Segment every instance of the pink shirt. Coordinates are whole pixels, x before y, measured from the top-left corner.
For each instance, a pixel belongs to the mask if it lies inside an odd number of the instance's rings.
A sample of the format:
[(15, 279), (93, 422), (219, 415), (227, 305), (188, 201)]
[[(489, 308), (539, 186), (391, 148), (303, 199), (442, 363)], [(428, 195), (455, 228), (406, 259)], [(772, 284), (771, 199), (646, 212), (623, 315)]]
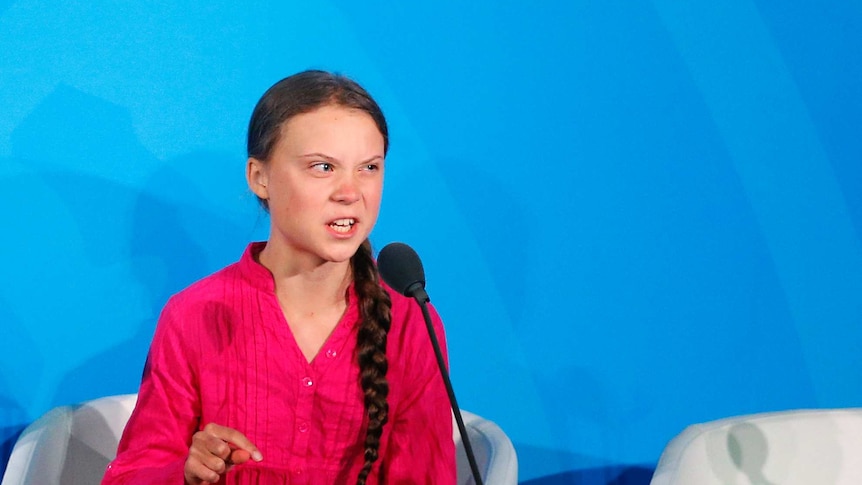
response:
[[(239, 430), (261, 450), (263, 461), (235, 466), (219, 484), (354, 484), (364, 461), (365, 416), (355, 352), (359, 313), (354, 289), (350, 288), (348, 309), (312, 362), (308, 363), (294, 339), (278, 303), (271, 273), (254, 259), (265, 243), (252, 243), (240, 261), (196, 283), (171, 298), (164, 309), (156, 329), (141, 384), (137, 406), (125, 428), (116, 459), (109, 466), (102, 484), (183, 484), (183, 468), (193, 434), (211, 422)], [(392, 322), (387, 345), (390, 418), (384, 429), (379, 456), (367, 483), (452, 485), (457, 480), (450, 408), (419, 306), (413, 301), (387, 288), (392, 298)], [(445, 346), (442, 322), (431, 307), (432, 319), (441, 344)]]

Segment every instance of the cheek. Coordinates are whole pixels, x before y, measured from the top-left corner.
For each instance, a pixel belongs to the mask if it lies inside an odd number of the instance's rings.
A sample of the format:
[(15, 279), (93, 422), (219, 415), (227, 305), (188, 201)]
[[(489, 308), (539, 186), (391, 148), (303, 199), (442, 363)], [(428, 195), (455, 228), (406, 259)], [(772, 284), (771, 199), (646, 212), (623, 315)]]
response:
[(270, 201), (271, 205), (277, 205), (284, 211), (299, 211), (314, 206), (320, 195), (316, 196), (314, 188), (308, 184), (288, 183), (282, 183), (277, 186), (276, 191), (271, 192), (270, 197)]
[(383, 186), (382, 181), (378, 183), (374, 183), (366, 192), (366, 199), (368, 206), (376, 211), (380, 206), (382, 198), (382, 192)]

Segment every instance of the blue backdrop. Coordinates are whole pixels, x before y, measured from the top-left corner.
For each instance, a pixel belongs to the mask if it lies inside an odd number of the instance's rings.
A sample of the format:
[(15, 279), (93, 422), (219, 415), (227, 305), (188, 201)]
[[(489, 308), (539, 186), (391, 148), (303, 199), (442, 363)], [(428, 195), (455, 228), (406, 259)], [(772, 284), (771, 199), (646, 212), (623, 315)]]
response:
[(378, 248), (395, 239), (411, 243), (424, 258), (430, 294), (447, 324), (453, 380), (463, 407), (499, 422), (515, 443), (525, 483), (645, 484), (665, 443), (687, 424), (737, 414), (793, 408), (862, 406), (862, 82), (862, 7), (856, 2), (779, 1), (493, 2), (272, 2), (112, 1), (61, 2), (0, 0), (0, 249), (4, 255), (0, 285), (0, 471), (21, 428), (55, 405), (135, 391), (156, 317), (169, 294), (237, 259), (248, 241), (266, 238), (268, 223), (244, 183), (244, 135), (251, 109), (266, 87), (286, 75), (305, 68), (334, 69), (356, 78), (374, 94), (388, 115), (392, 131), (383, 212), (372, 240)]

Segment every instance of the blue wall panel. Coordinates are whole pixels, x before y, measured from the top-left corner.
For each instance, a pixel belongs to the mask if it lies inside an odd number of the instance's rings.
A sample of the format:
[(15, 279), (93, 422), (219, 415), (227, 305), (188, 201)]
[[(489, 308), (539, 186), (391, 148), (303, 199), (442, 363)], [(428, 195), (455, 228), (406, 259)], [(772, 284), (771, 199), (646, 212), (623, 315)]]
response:
[(135, 390), (157, 315), (169, 294), (237, 259), (248, 241), (266, 237), (268, 223), (243, 183), (245, 125), (256, 98), (276, 79), (305, 68), (343, 71), (366, 85), (387, 112), (392, 131), (383, 212), (372, 239), (378, 248), (395, 239), (414, 245), (425, 261), (431, 295), (447, 325), (453, 377), (463, 407), (498, 421), (520, 452), (521, 478), (528, 483), (645, 483), (666, 441), (688, 424), (735, 414), (805, 407), (859, 406), (862, 336), (862, 141), (862, 75), (861, 8), (851, 3), (825, 6), (813, 1), (669, 2), (547, 2), (542, 5), (448, 1), (393, 5), (349, 2), (209, 2), (92, 2), (60, 3), (23, 0), (0, 2), (0, 246), (4, 256), (0, 295), (0, 470), (19, 431), (52, 406)]

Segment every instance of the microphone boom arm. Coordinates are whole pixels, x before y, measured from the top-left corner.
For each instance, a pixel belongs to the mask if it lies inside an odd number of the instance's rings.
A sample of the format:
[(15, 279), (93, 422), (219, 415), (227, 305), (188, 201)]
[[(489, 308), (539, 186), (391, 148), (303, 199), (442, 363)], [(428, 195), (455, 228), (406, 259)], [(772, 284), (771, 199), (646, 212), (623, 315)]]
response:
[(468, 460), (476, 485), (483, 485), (483, 483), (463, 420), (454, 392), (440, 346), (433, 327), (427, 303), (431, 301), (421, 284), (418, 289), (408, 292), (415, 298), (421, 309), (441, 373), (450, 401), (459, 432), (462, 438)]

